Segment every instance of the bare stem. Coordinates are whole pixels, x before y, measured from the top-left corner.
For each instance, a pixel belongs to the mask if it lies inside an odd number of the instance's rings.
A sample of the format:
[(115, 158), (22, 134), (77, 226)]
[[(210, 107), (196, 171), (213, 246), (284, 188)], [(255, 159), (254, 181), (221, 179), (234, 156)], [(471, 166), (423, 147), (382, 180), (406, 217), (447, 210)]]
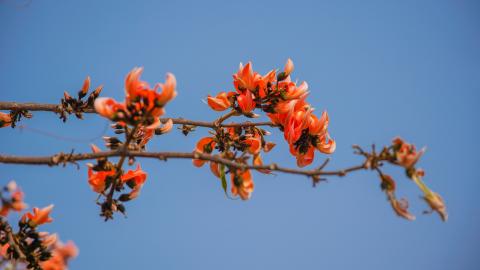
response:
[[(187, 125), (201, 127), (207, 127), (211, 128), (222, 127), (237, 127), (260, 126), (277, 126), (271, 122), (249, 122), (249, 121), (237, 123), (229, 123), (223, 124), (223, 120), (224, 121), (235, 114), (234, 112), (230, 112), (230, 113), (212, 122), (204, 121), (198, 121), (185, 119), (181, 118), (162, 118), (160, 119), (162, 123), (166, 123), (170, 119), (173, 121), (173, 124), (182, 125)], [(28, 103), (9, 102), (0, 102), (0, 110), (16, 110), (39, 111), (44, 111), (58, 113), (62, 112), (62, 106), (55, 104)], [(84, 111), (84, 113), (97, 113), (93, 108), (89, 108)]]
[(199, 159), (223, 164), (229, 167), (241, 169), (266, 170), (276, 171), (285, 173), (310, 176), (317, 176), (321, 175), (328, 176), (344, 176), (350, 172), (367, 169), (369, 168), (363, 164), (333, 171), (328, 171), (321, 169), (306, 170), (293, 168), (281, 167), (274, 163), (267, 165), (251, 165), (235, 162), (218, 156), (195, 152), (191, 153), (187, 152), (146, 152), (125, 150), (121, 149), (116, 151), (108, 151), (93, 153), (67, 154), (61, 153), (51, 156), (22, 156), (0, 155), (0, 163), (9, 164), (42, 165), (54, 166), (59, 165), (65, 165), (76, 161), (87, 160), (109, 157), (126, 157), (126, 156), (157, 159), (166, 161), (168, 159)]

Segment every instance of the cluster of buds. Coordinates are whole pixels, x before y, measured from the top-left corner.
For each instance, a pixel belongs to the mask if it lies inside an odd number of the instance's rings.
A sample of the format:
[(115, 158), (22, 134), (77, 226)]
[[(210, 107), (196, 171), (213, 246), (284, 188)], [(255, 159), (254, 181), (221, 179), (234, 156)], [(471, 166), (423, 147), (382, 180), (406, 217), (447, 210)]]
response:
[(45, 270), (52, 269), (67, 270), (68, 260), (75, 257), (78, 251), (72, 241), (65, 245), (60, 242), (57, 235), (38, 230), (39, 226), (53, 221), (50, 215), (54, 205), (51, 205), (41, 209), (34, 207), (31, 212), (27, 212), (22, 215), (18, 223), (18, 231), (14, 232), (11, 226), (6, 219), (9, 211), (4, 209), (19, 211), (25, 210), (26, 205), (23, 201), (23, 194), (12, 180), (3, 190), (12, 193), (12, 200), (4, 199), (2, 192), (2, 215), (0, 218), (0, 258), (5, 261), (16, 262), (12, 265), (23, 265), (26, 269)]
[[(135, 170), (129, 170), (126, 172), (121, 168), (111, 162), (106, 158), (98, 158), (96, 164), (87, 164), (88, 168), (88, 182), (92, 190), (105, 198), (104, 202), (98, 202), (101, 208), (101, 215), (107, 220), (113, 218), (113, 213), (117, 211), (125, 214), (125, 207), (122, 203), (136, 198), (139, 194), (142, 187), (146, 181), (147, 175), (141, 168), (139, 164)], [(92, 151), (95, 153), (102, 151), (96, 146), (92, 144)], [(115, 192), (121, 192), (121, 194), (114, 198)], [(126, 192), (126, 187), (130, 188), (130, 192)]]
[(77, 92), (77, 98), (73, 98), (67, 91), (64, 92), (64, 96), (61, 100), (62, 109), (60, 113), (60, 118), (65, 122), (67, 119), (67, 115), (74, 114), (77, 118), (82, 119), (83, 117), (82, 115), (84, 111), (93, 107), (95, 101), (98, 97), (103, 89), (102, 85), (98, 86), (93, 92), (92, 91), (84, 101), (84, 99), (87, 95), (90, 88), (91, 81), (88, 75), (86, 79), (85, 79), (81, 89)]
[(385, 193), (395, 213), (399, 216), (409, 220), (414, 220), (415, 216), (408, 211), (408, 202), (405, 198), (397, 199), (395, 195), (396, 188), (396, 184), (393, 178), (389, 175), (384, 173), (380, 168), (383, 162), (387, 162), (390, 164), (401, 167), (405, 170), (406, 175), (410, 179), (419, 187), (423, 194), (423, 198), (431, 209), (425, 213), (437, 212), (443, 221), (447, 221), (448, 217), (446, 206), (442, 197), (437, 193), (428, 188), (422, 179), (425, 174), (424, 170), (416, 167), (416, 165), (420, 158), (425, 153), (425, 147), (418, 152), (414, 145), (406, 142), (402, 139), (397, 137), (393, 139), (392, 144), (388, 147), (384, 147), (381, 152), (377, 154), (373, 148), (372, 154), (365, 152), (357, 146), (354, 147), (359, 151), (358, 153), (366, 157), (365, 167), (378, 171), (381, 182), (381, 188)]
[(290, 76), (294, 68), (293, 62), (288, 59), (283, 71), (278, 73), (275, 69), (263, 76), (253, 70), (250, 61), (244, 67), (241, 63), (237, 73), (233, 75), (233, 83), (236, 91), (222, 92), (213, 97), (208, 95), (208, 104), (213, 110), (222, 111), (231, 108), (240, 114), (250, 117), (258, 117), (252, 112), (257, 108), (265, 112), (272, 122), (284, 132), (284, 136), (289, 145), (291, 154), (296, 157), (298, 166), (303, 167), (313, 163), (315, 149), (326, 154), (334, 153), (336, 146), (335, 142), (330, 136), (327, 129), (329, 121), (327, 113), (323, 112), (320, 118), (313, 114), (314, 109), (305, 101), (308, 94), (308, 85), (305, 81), (300, 84), (292, 81)]
[[(195, 152), (198, 153), (212, 154), (214, 150), (218, 151), (220, 157), (233, 161), (239, 164), (248, 164), (248, 161), (251, 157), (251, 164), (259, 166), (264, 165), (261, 156), (261, 152), (269, 152), (276, 144), (266, 141), (264, 137), (270, 133), (257, 127), (251, 127), (240, 127), (218, 128), (213, 136), (200, 139), (196, 145)], [(250, 170), (230, 167), (226, 170), (225, 165), (210, 161), (210, 168), (213, 174), (222, 180), (222, 186), (226, 193), (226, 174), (230, 173), (231, 183), (231, 194), (245, 200), (249, 199), (254, 189), (254, 185)], [(207, 161), (199, 159), (194, 159), (193, 164), (197, 167), (203, 166)], [(258, 170), (263, 173), (271, 173), (267, 170)]]

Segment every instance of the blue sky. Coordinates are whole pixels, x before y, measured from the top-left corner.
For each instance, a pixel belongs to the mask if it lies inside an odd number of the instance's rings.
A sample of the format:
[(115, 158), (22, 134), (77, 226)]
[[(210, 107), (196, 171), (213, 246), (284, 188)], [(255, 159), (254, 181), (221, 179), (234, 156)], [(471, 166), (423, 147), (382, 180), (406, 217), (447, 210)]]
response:
[[(25, 190), (28, 204), (42, 206), (53, 203), (55, 223), (45, 226), (46, 230), (59, 232), (62, 238), (75, 240), (80, 249), (80, 255), (71, 265), (71, 269), (353, 269), (478, 269), (480, 244), (479, 183), (478, 127), (480, 79), (480, 6), (477, 1), (196, 1), (28, 1), (2, 0), (0, 4), (0, 100), (58, 103), (64, 90), (77, 91), (86, 75), (91, 75), (93, 85), (104, 84), (103, 95), (123, 99), (123, 77), (135, 66), (145, 66), (144, 79), (152, 83), (163, 81), (166, 72), (174, 72), (178, 81), (178, 97), (167, 106), (167, 116), (209, 120), (219, 116), (202, 102), (206, 95), (232, 89), (231, 77), (240, 62), (252, 61), (256, 70), (262, 73), (282, 66), (289, 56), (295, 61), (294, 78), (308, 81), (311, 91), (309, 99), (318, 112), (327, 109), (331, 120), (330, 130), (338, 145), (329, 166), (333, 169), (360, 163), (361, 159), (352, 155), (351, 145), (387, 144), (397, 135), (428, 149), (420, 164), (427, 172), (425, 180), (432, 189), (442, 194), (447, 204), (450, 216), (448, 223), (442, 223), (436, 215), (425, 216), (420, 213), (427, 208), (414, 184), (404, 178), (401, 169), (386, 170), (398, 180), (399, 195), (409, 197), (412, 212), (418, 216), (415, 222), (404, 221), (393, 214), (373, 172), (362, 172), (312, 188), (308, 178), (289, 175), (266, 176), (255, 173), (256, 190), (249, 202), (226, 200), (218, 182), (206, 168), (196, 169), (186, 160), (142, 161), (142, 166), (150, 175), (140, 197), (127, 205), (128, 218), (117, 217), (113, 222), (103, 222), (94, 203), (95, 195), (88, 186), (86, 166), (59, 168), (0, 165), (0, 183), (15, 179)], [(62, 151), (89, 151), (89, 142), (100, 143), (107, 121), (90, 114), (82, 121), (72, 118), (64, 124), (52, 113), (35, 113), (34, 118), (21, 122), (28, 128), (23, 130), (1, 129), (0, 134), (0, 152), (21, 155), (34, 154), (47, 155)], [(208, 131), (201, 129), (185, 138), (176, 132), (155, 139), (149, 146), (152, 151), (192, 151), (195, 142)], [(279, 144), (265, 159), (289, 166), (295, 165), (279, 132), (275, 131), (271, 139)], [(55, 137), (43, 135), (33, 130), (51, 132)], [(324, 158), (317, 155), (316, 166)]]

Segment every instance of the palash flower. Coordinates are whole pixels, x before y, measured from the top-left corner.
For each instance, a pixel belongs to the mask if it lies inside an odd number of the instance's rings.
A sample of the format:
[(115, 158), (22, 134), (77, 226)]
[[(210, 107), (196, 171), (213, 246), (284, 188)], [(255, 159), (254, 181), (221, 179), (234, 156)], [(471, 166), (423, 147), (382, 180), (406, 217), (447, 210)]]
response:
[(10, 114), (5, 113), (1, 112), (0, 113), (0, 128), (10, 126), (12, 122), (12, 120)]
[(237, 98), (237, 102), (240, 108), (243, 113), (248, 113), (255, 109), (256, 105), (255, 101), (254, 100), (255, 96), (248, 90), (245, 90), (243, 93), (239, 94)]
[(101, 171), (95, 172), (90, 166), (88, 169), (88, 182), (94, 192), (101, 193), (105, 190), (106, 185), (106, 181), (107, 177), (114, 176), (116, 173), (116, 171), (113, 167), (111, 170), (107, 171)]
[(231, 192), (233, 196), (239, 196), (243, 200), (247, 200), (251, 197), (251, 193), (252, 193), (254, 189), (254, 185), (250, 171), (251, 170), (245, 170), (243, 171), (239, 169), (237, 169), (229, 174), (231, 174)]
[(10, 246), (11, 245), (7, 243), (3, 245), (0, 244), (0, 258), (10, 259), (7, 257), (9, 257), (8, 254), (8, 250)]
[(209, 95), (208, 96), (207, 100), (209, 107), (216, 111), (223, 111), (231, 107), (230, 96), (234, 93), (232, 92), (228, 93), (224, 92), (220, 92), (216, 97), (213, 97)]
[[(198, 141), (196, 146), (195, 151), (199, 153), (204, 153), (211, 154), (213, 150), (216, 144), (216, 143), (212, 137), (206, 137), (202, 138)], [(192, 161), (194, 166), (198, 167), (202, 167), (207, 161), (199, 159), (193, 159)]]
[(3, 202), (2, 207), (0, 210), (0, 216), (4, 216), (5, 217), (9, 214), (10, 210), (17, 211), (15, 212), (20, 212), (27, 208), (28, 206), (24, 201), (24, 194), (14, 181), (10, 181), (6, 186), (11, 195), (11, 199), (8, 201)]
[(33, 208), (33, 214), (29, 212), (25, 213), (22, 217), (22, 221), (24, 222), (28, 222), (33, 227), (47, 223), (50, 223), (54, 220), (49, 216), (54, 206), (53, 204), (50, 205), (44, 208), (40, 209), (36, 207)]
[(123, 183), (127, 183), (132, 189), (132, 190), (129, 194), (129, 199), (133, 199), (137, 197), (139, 194), (141, 189), (146, 181), (147, 175), (141, 168), (139, 164), (138, 163), (136, 170), (130, 170), (120, 178)]
[[(176, 95), (176, 80), (174, 74), (167, 73), (165, 84), (157, 83), (152, 90), (148, 83), (140, 80), (141, 73), (143, 72), (143, 68), (134, 68), (127, 76), (125, 82), (125, 90), (126, 98), (124, 103), (120, 103), (110, 98), (97, 98), (94, 104), (95, 110), (101, 115), (113, 121), (117, 121), (121, 123), (127, 120), (131, 125), (146, 115), (154, 119), (147, 126), (155, 125), (159, 117), (164, 114), (164, 108), (165, 104), (173, 99)], [(161, 88), (161, 92), (157, 91)]]
[(66, 245), (58, 242), (57, 243), (52, 251), (52, 256), (48, 260), (41, 263), (40, 265), (43, 270), (66, 270), (68, 265), (68, 261), (78, 255), (78, 250), (73, 242), (69, 241)]
[(211, 161), (210, 162), (210, 167), (212, 174), (213, 174), (218, 178), (220, 178), (221, 177), (219, 168), (219, 164), (215, 162)]

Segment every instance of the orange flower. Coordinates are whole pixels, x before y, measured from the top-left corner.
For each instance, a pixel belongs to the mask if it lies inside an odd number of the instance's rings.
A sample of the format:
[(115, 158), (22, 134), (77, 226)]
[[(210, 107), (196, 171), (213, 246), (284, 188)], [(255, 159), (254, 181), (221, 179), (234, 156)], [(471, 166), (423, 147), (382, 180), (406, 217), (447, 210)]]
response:
[(72, 258), (76, 257), (78, 254), (78, 250), (73, 242), (70, 241), (66, 244), (57, 243), (55, 247), (52, 251), (52, 257), (45, 261), (40, 264), (43, 270), (67, 270), (68, 261)]
[(54, 206), (53, 204), (50, 205), (42, 209), (40, 209), (36, 207), (33, 208), (33, 214), (29, 212), (25, 213), (22, 218), (22, 221), (28, 221), (29, 224), (34, 227), (40, 225), (47, 223), (49, 223), (53, 221), (53, 219), (49, 216)]
[(218, 178), (220, 178), (221, 177), (219, 168), (219, 164), (215, 162), (211, 161), (210, 164), (210, 168), (212, 173)]
[(243, 200), (247, 200), (251, 197), (251, 193), (252, 193), (254, 189), (254, 185), (250, 171), (251, 170), (246, 170), (242, 172), (242, 171), (238, 169), (232, 172), (231, 173), (231, 184), (232, 182), (231, 192), (233, 196), (237, 196), (238, 195)]
[(325, 154), (332, 154), (336, 149), (336, 142), (330, 137), (328, 133), (325, 135), (317, 138), (316, 143), (316, 149)]
[(10, 246), (10, 244), (6, 243), (5, 245), (1, 245), (0, 243), (0, 258), (10, 259), (7, 257), (9, 257), (8, 254), (8, 250)]
[(100, 171), (96, 172), (90, 167), (89, 166), (88, 173), (88, 182), (94, 192), (101, 193), (105, 190), (106, 186), (106, 178), (115, 175), (116, 171), (115, 169), (112, 169), (108, 171)]
[(164, 106), (167, 102), (171, 101), (172, 99), (176, 97), (177, 93), (175, 89), (176, 89), (176, 80), (175, 76), (171, 73), (167, 73), (166, 78), (165, 84), (157, 84), (154, 90), (156, 91), (159, 87), (163, 90), (162, 91), (159, 95), (156, 101), (160, 106)]
[[(198, 141), (195, 151), (199, 153), (206, 153), (211, 154), (216, 144), (212, 137), (204, 137)], [(199, 167), (203, 166), (206, 161), (205, 160), (197, 159), (193, 159), (192, 161), (194, 166)]]
[(315, 148), (313, 146), (309, 146), (305, 153), (300, 152), (299, 149), (295, 149), (295, 148), (291, 143), (290, 146), (290, 150), (291, 154), (295, 156), (297, 161), (297, 166), (300, 167), (304, 167), (311, 164), (313, 162), (314, 158), (314, 153)]
[(131, 170), (130, 170), (125, 174), (120, 177), (122, 178), (120, 178), (123, 183), (125, 183), (132, 180), (136, 187), (137, 186), (141, 186), (145, 183), (147, 176), (147, 175), (141, 168), (139, 164), (138, 164), (136, 169), (135, 171)]
[[(263, 161), (260, 154), (257, 154), (253, 156), (253, 165), (258, 166), (263, 166)], [(266, 169), (257, 169), (257, 171), (258, 171), (265, 174), (270, 174), (271, 172), (270, 170)]]
[(9, 200), (5, 200), (5, 197), (0, 210), (0, 216), (4, 216), (5, 217), (9, 214), (10, 210), (17, 211), (15, 212), (20, 212), (25, 209), (27, 208), (27, 204), (23, 201), (24, 197), (24, 194), (14, 181), (10, 181), (7, 185), (6, 188), (11, 195), (11, 199)]
[(243, 113), (248, 113), (255, 109), (256, 105), (256, 104), (254, 101), (255, 96), (248, 90), (245, 90), (245, 92), (238, 95), (237, 100), (238, 104), (240, 108)]
[(238, 72), (237, 73), (233, 75), (234, 81), (234, 85), (237, 90), (237, 91), (241, 92), (245, 90), (254, 90), (258, 84), (259, 80), (261, 80), (261, 76), (257, 73), (253, 71), (251, 62), (248, 62), (244, 67), (242, 63), (240, 63)]
[(250, 136), (245, 139), (244, 142), (248, 147), (247, 149), (249, 153), (254, 154), (254, 155), (259, 153), (261, 149), (261, 138), (259, 134), (254, 135), (256, 136)]
[(100, 98), (95, 99), (94, 106), (95, 109), (98, 114), (111, 120), (115, 120), (116, 117), (122, 118), (125, 116), (126, 108), (125, 110), (125, 105), (117, 102), (114, 99), (110, 98), (98, 97)]
[(287, 90), (283, 96), (283, 98), (287, 100), (296, 99), (301, 99), (305, 98), (308, 94), (308, 85), (306, 82), (302, 82), (299, 87), (294, 84), (291, 84), (290, 87), (287, 88)]
[(132, 100), (136, 98), (141, 90), (145, 90), (150, 88), (147, 82), (143, 81), (140, 80), (140, 77), (143, 71), (143, 67), (135, 67), (128, 73), (125, 80), (125, 84), (126, 96), (127, 100)]
[(231, 102), (230, 102), (228, 94), (225, 92), (221, 92), (215, 97), (213, 97), (209, 95), (207, 99), (208, 103), (208, 104), (213, 110), (218, 111), (223, 111), (231, 107)]
[(10, 126), (12, 122), (12, 120), (10, 114), (5, 114), (7, 113), (0, 112), (0, 128)]
[(41, 241), (43, 246), (48, 248), (56, 243), (58, 239), (58, 235), (56, 233), (52, 234), (50, 234), (47, 232), (39, 232), (39, 237), (40, 235)]

